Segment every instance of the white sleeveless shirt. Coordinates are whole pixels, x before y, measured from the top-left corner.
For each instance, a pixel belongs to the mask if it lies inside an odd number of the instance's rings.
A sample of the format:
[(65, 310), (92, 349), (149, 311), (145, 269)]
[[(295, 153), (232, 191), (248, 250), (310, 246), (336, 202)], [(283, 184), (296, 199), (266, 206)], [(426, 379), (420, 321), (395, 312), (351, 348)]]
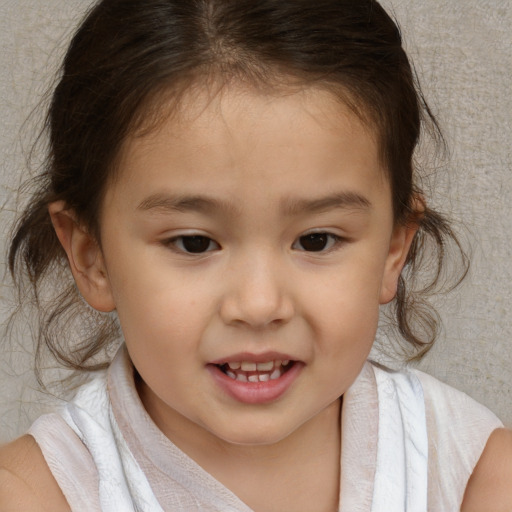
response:
[[(344, 395), (342, 413), (342, 439), (340, 497), (339, 512), (454, 512), (460, 509), (466, 485), (492, 431), (503, 426), (493, 414), (467, 396), (418, 371), (394, 372), (367, 362), (357, 380)], [(188, 512), (251, 512), (250, 508), (173, 444), (154, 424), (141, 403), (134, 385), (133, 370), (126, 348), (122, 347), (107, 371), (100, 372), (89, 382), (80, 388), (75, 398), (59, 412), (43, 416), (34, 423), (29, 432), (36, 440), (72, 511), (133, 512), (183, 511)]]

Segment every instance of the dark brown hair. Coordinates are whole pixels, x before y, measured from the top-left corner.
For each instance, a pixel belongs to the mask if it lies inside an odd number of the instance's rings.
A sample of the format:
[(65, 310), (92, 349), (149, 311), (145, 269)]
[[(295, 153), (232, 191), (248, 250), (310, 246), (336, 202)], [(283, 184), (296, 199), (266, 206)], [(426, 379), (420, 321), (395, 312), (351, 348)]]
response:
[[(38, 347), (47, 346), (59, 361), (75, 368), (94, 367), (96, 353), (116, 335), (115, 320), (102, 314), (90, 322), (91, 310), (79, 297), (68, 272), (65, 256), (52, 227), (47, 209), (50, 202), (62, 199), (99, 241), (98, 214), (107, 182), (115, 170), (116, 159), (128, 135), (165, 115), (158, 109), (190, 87), (207, 83), (212, 77), (225, 83), (235, 79), (254, 85), (278, 88), (286, 82), (327, 88), (340, 96), (378, 134), (382, 159), (392, 187), (395, 222), (418, 222), (420, 227), (408, 259), (406, 273), (413, 279), (420, 270), (420, 262), (425, 262), (427, 245), (435, 252), (426, 259), (435, 262), (433, 276), (418, 289), (410, 289), (402, 276), (394, 306), (400, 334), (420, 353), (435, 341), (438, 324), (435, 312), (424, 299), (432, 292), (442, 272), (447, 242), (451, 240), (461, 249), (446, 220), (426, 206), (421, 215), (414, 207), (421, 195), (414, 166), (414, 152), (422, 130), (442, 141), (438, 126), (424, 100), (403, 47), (398, 26), (375, 0), (103, 0), (91, 9), (70, 44), (51, 103), (46, 123), (50, 149), (44, 172), (37, 178), (37, 190), (16, 226), (9, 253), (9, 268), (19, 288), (27, 275), (36, 303), (41, 303), (40, 293), (48, 280), (59, 296), (46, 300), (41, 318)], [(79, 318), (87, 327), (79, 345), (69, 346), (62, 326)], [(464, 253), (462, 275), (466, 268)]]

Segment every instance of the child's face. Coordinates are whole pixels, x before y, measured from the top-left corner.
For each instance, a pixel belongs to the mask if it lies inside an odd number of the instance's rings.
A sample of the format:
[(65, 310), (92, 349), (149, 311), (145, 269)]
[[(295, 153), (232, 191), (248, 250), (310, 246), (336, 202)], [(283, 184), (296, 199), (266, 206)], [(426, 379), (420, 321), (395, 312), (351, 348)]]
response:
[[(236, 444), (265, 444), (277, 442), (334, 407), (357, 376), (373, 343), (380, 304), (391, 300), (411, 236), (408, 229), (394, 226), (390, 188), (379, 158), (375, 136), (351, 112), (327, 93), (315, 89), (295, 94), (271, 96), (229, 88), (210, 102), (197, 97), (153, 134), (129, 140), (122, 156), (119, 176), (107, 190), (101, 220), (103, 268), (108, 284), (108, 291), (117, 310), (129, 353), (144, 382), (140, 391), (147, 409), (164, 432), (186, 428)], [(255, 363), (262, 363), (260, 372), (254, 371)]]

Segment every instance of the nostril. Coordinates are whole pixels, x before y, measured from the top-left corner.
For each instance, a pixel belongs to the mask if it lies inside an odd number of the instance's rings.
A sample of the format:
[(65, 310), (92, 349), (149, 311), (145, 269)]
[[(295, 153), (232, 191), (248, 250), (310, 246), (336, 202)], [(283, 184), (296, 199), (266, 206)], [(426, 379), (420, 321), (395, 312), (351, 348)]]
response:
[(221, 307), (220, 312), (222, 318), (225, 323), (229, 325), (247, 325), (253, 328), (258, 329), (269, 327), (277, 327), (287, 323), (294, 316), (294, 308), (290, 300), (284, 297), (269, 299), (262, 296), (246, 299), (238, 297), (233, 297), (225, 300)]

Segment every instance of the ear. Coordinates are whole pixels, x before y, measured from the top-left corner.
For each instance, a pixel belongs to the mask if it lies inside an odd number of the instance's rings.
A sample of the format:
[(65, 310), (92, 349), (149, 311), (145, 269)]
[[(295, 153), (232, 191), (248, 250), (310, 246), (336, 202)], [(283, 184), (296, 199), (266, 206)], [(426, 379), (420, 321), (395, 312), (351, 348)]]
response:
[(406, 261), (411, 245), (419, 227), (418, 217), (414, 218), (403, 224), (397, 224), (394, 228), (390, 242), (389, 251), (386, 261), (380, 295), (380, 303), (385, 304), (391, 302), (395, 296), (397, 292), (399, 278)]
[(73, 211), (69, 209), (63, 201), (58, 201), (50, 204), (48, 208), (52, 223), (58, 238), (67, 255), (71, 271), (81, 294), (91, 307), (99, 311), (108, 312), (116, 309), (102, 253), (97, 241), (84, 227), (80, 226)]

